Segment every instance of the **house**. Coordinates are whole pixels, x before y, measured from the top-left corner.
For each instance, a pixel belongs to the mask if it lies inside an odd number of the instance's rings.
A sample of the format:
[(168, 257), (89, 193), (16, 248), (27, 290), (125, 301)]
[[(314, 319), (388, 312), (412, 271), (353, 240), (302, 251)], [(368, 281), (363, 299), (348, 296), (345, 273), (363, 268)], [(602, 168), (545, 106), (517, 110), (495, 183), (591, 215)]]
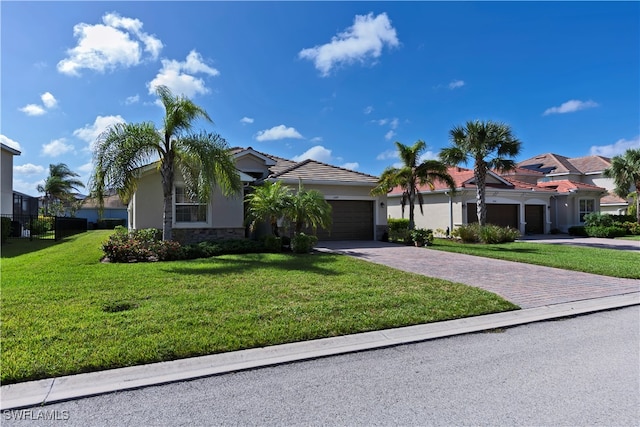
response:
[[(544, 234), (555, 230), (567, 232), (569, 227), (583, 224), (583, 218), (586, 213), (600, 210), (600, 198), (607, 192), (604, 188), (588, 183), (576, 182), (565, 178), (546, 182), (544, 171), (520, 167), (506, 174), (500, 174), (494, 171), (488, 171), (486, 178), (487, 223), (516, 228), (523, 234)], [(451, 230), (460, 225), (477, 222), (476, 205), (476, 188), (473, 170), (459, 167), (449, 167), (448, 171), (456, 183), (456, 190), (453, 195), (444, 183), (437, 181), (433, 190), (426, 186), (418, 187), (424, 198), (423, 214), (416, 205), (415, 214), (416, 227), (434, 229)], [(409, 215), (407, 206), (403, 217), (401, 205), (402, 189), (396, 188), (388, 194), (388, 213), (391, 218), (401, 218)]]
[(118, 195), (114, 193), (104, 196), (104, 202), (102, 214), (100, 216), (98, 203), (96, 199), (91, 197), (84, 198), (80, 207), (75, 213), (75, 218), (86, 218), (88, 223), (95, 224), (101, 219), (112, 220), (124, 220), (125, 227), (127, 225), (128, 215), (128, 207), (123, 203)]
[(20, 151), (2, 143), (0, 143), (1, 188), (0, 209), (0, 213), (4, 216), (12, 216), (13, 212), (14, 195), (13, 194), (13, 157), (21, 154)]
[(570, 158), (552, 153), (546, 153), (531, 158), (518, 163), (519, 168), (542, 174), (537, 181), (548, 182), (568, 180), (574, 183), (591, 185), (604, 188), (608, 191), (599, 199), (599, 212), (613, 214), (625, 214), (628, 207), (628, 202), (614, 194), (615, 184), (613, 178), (604, 178), (604, 170), (611, 166), (611, 159), (606, 157), (594, 155), (574, 158)]
[[(186, 243), (222, 238), (241, 238), (249, 236), (245, 219), (245, 207), (244, 196), (252, 185), (258, 185), (265, 181), (281, 181), (295, 191), (301, 182), (305, 189), (319, 190), (333, 208), (333, 222), (331, 230), (318, 230), (318, 238), (326, 240), (381, 240), (387, 225), (386, 196), (372, 197), (370, 192), (377, 184), (377, 177), (312, 160), (298, 162), (263, 153), (250, 147), (230, 149), (245, 189), (244, 194), (233, 197), (224, 197), (219, 189), (215, 189), (209, 203), (203, 204), (189, 200), (185, 195), (183, 184), (178, 174), (175, 183), (173, 202), (173, 235), (176, 240)], [(128, 206), (129, 227), (133, 229), (152, 228), (162, 228), (163, 202), (161, 179), (157, 167), (150, 165), (142, 170), (136, 190)]]

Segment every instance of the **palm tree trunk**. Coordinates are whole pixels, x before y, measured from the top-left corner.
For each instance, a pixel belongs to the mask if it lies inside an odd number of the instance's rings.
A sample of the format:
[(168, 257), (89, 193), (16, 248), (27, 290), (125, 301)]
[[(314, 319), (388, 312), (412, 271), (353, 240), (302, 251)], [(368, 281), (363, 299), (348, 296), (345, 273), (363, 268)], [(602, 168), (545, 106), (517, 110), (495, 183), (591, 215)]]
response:
[(409, 224), (408, 226), (409, 230), (413, 230), (415, 227), (415, 212), (414, 214), (415, 208), (415, 195), (410, 195), (409, 200)]
[(636, 214), (637, 222), (640, 223), (640, 182), (636, 182), (636, 208)]
[(486, 171), (482, 167), (474, 169), (474, 176), (476, 184), (477, 213), (478, 222), (480, 226), (485, 226), (486, 224), (487, 209), (486, 204), (486, 185), (485, 181), (486, 177)]
[(161, 173), (163, 192), (163, 240), (167, 241), (172, 239), (173, 206), (173, 183), (174, 179), (173, 160), (173, 155), (167, 154), (161, 166)]

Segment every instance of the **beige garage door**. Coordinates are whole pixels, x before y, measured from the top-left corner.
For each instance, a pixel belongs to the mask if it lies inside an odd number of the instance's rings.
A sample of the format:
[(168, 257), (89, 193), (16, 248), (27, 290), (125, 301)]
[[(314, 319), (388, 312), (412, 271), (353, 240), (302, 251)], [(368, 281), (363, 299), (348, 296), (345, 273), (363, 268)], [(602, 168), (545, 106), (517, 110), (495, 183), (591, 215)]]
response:
[(329, 201), (332, 207), (333, 225), (330, 233), (325, 230), (318, 230), (317, 237), (321, 240), (373, 240), (374, 221), (373, 214), (373, 201)]

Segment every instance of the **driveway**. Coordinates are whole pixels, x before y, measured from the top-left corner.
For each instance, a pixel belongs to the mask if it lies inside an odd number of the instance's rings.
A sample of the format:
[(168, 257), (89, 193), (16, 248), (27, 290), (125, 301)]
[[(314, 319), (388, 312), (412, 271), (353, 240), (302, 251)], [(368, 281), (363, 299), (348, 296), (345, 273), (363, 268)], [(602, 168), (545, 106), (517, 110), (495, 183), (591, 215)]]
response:
[(523, 308), (531, 308), (588, 299), (640, 292), (640, 280), (616, 278), (566, 270), (474, 256), (374, 241), (324, 241), (318, 243), (318, 250), (340, 253), (405, 271), (447, 280), (481, 288), (499, 295)]

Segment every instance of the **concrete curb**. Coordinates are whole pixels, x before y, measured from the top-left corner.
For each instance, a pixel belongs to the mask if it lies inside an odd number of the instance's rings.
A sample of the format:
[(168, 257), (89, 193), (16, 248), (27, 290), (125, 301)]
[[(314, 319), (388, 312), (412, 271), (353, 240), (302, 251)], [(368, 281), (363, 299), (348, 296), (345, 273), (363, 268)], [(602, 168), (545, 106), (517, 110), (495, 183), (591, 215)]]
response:
[(113, 392), (133, 389), (269, 366), (367, 350), (375, 349), (488, 330), (631, 306), (640, 304), (640, 292), (615, 296), (585, 300), (514, 311), (406, 327), (272, 346), (164, 362), (14, 384), (0, 387), (0, 410), (18, 409)]

